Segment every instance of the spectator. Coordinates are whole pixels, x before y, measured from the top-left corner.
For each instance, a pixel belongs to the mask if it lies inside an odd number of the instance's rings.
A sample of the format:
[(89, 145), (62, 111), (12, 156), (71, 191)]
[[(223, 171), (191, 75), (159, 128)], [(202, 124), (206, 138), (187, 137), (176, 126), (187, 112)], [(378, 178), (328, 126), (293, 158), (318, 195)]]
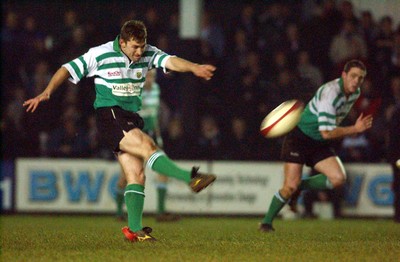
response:
[(202, 17), (201, 24), (200, 35), (200, 39), (201, 39), (209, 43), (215, 55), (218, 59), (222, 58), (225, 52), (225, 37), (224, 33), (223, 28), (219, 23), (214, 15), (210, 12), (205, 12)]
[(87, 134), (82, 127), (78, 125), (77, 121), (73, 118), (66, 115), (64, 115), (61, 127), (54, 130), (50, 135), (48, 147), (49, 155), (52, 157), (70, 158), (89, 157), (89, 151), (88, 139)]
[(290, 70), (285, 68), (280, 71), (277, 71), (276, 77), (269, 88), (270, 93), (268, 99), (271, 108), (271, 110), (283, 102), (290, 99), (296, 98), (300, 93), (294, 89), (296, 89), (294, 82), (295, 78), (293, 72)]
[(190, 141), (186, 137), (184, 132), (182, 120), (179, 116), (173, 116), (168, 125), (166, 130), (162, 133), (164, 149), (167, 154), (173, 159), (191, 159), (193, 155), (189, 154), (186, 148), (190, 148)]
[(256, 15), (255, 8), (254, 4), (250, 3), (246, 3), (241, 10), (238, 20), (233, 21), (231, 22), (235, 22), (235, 28), (238, 29), (242, 30), (245, 34), (246, 39), (248, 40), (251, 46), (255, 46), (256, 44), (256, 39), (258, 35), (258, 31)]
[(36, 18), (31, 15), (25, 18), (22, 31), (20, 35), (23, 45), (21, 49), (22, 56), (24, 57), (24, 62), (21, 66), (22, 72), (20, 73), (26, 74), (22, 76), (25, 80), (34, 73), (35, 69), (36, 63), (41, 60), (47, 60), (49, 57), (49, 52), (46, 48), (45, 44), (46, 34), (40, 29), (38, 27)]
[(400, 76), (393, 76), (389, 81), (389, 87), (385, 88), (383, 85), (382, 90), (390, 90), (388, 95), (382, 97), (382, 101), (380, 109), (377, 115), (374, 119), (374, 124), (372, 128), (368, 131), (369, 136), (368, 137), (369, 141), (371, 144), (374, 154), (373, 156), (375, 160), (380, 162), (385, 160), (385, 153), (387, 141), (387, 135), (389, 123), (394, 111), (394, 109), (397, 103), (400, 103)]
[(296, 60), (297, 56), (300, 51), (301, 50), (305, 48), (302, 38), (300, 36), (299, 28), (297, 24), (295, 23), (290, 23), (286, 28), (284, 39), (282, 43), (282, 48), (286, 51), (284, 52), (288, 55), (289, 65), (293, 66), (296, 64)]
[(361, 15), (360, 23), (359, 26), (359, 30), (363, 37), (367, 45), (368, 53), (369, 54), (371, 55), (375, 53), (374, 46), (374, 42), (377, 36), (379, 30), (377, 25), (374, 19), (373, 14), (369, 11), (363, 11)]
[(336, 7), (335, 0), (326, 0), (321, 2), (320, 6), (316, 9), (312, 18), (304, 23), (301, 28), (306, 48), (310, 53), (312, 61), (315, 61), (316, 66), (322, 70), (325, 79), (331, 78), (330, 74), (332, 63), (329, 57), (329, 50), (333, 37), (339, 33), (342, 22), (342, 17), (339, 11)]
[(356, 26), (358, 23), (358, 19), (354, 11), (354, 7), (351, 1), (347, 0), (345, 0), (340, 2), (338, 10), (339, 10), (342, 18), (342, 21), (347, 21), (345, 20), (352, 21)]
[(33, 156), (36, 152), (37, 144), (34, 137), (30, 138), (33, 134), (28, 130), (25, 122), (25, 118), (24, 111), (21, 105), (25, 100), (27, 96), (25, 89), (21, 87), (13, 88), (14, 92), (13, 96), (7, 104), (6, 108), (3, 113), (2, 118), (1, 124), (2, 140), (2, 155), (4, 159), (14, 159), (18, 157), (29, 156)]
[(211, 160), (221, 160), (225, 158), (225, 154), (223, 146), (222, 135), (221, 131), (216, 119), (212, 116), (207, 115), (202, 117), (200, 123), (200, 132), (199, 136), (196, 140), (196, 144), (194, 148), (196, 150), (195, 155), (196, 159)]
[(309, 80), (311, 84), (315, 89), (319, 87), (323, 84), (323, 75), (320, 69), (311, 63), (310, 58), (309, 52), (304, 50), (298, 53), (297, 60), (297, 70), (301, 78), (307, 79)]
[[(25, 114), (25, 122), (24, 126), (29, 129), (32, 144), (38, 146), (39, 144), (39, 135), (42, 134), (42, 137), (46, 137), (49, 132), (54, 129), (57, 124), (53, 119), (60, 119), (60, 104), (56, 103), (54, 100), (50, 100), (37, 110), (36, 114)], [(34, 71), (28, 80), (28, 86), (26, 86), (26, 96), (34, 96), (40, 94), (46, 86), (51, 77), (50, 71), (50, 67), (48, 61), (44, 60), (39, 60), (35, 65)], [(63, 94), (59, 92), (55, 92), (53, 97), (57, 97)], [(41, 120), (47, 123), (46, 125), (41, 124)], [(43, 144), (42, 145), (42, 149), (44, 149)]]
[(366, 60), (368, 54), (367, 46), (363, 38), (356, 30), (356, 25), (354, 21), (350, 20), (345, 20), (340, 33), (334, 37), (331, 43), (329, 54), (330, 58), (333, 63), (334, 67), (334, 71), (332, 72), (335, 76), (342, 69), (345, 62), (351, 59), (360, 59), (364, 61)]
[(279, 1), (275, 1), (268, 5), (264, 5), (265, 9), (260, 11), (262, 12), (258, 15), (259, 31), (258, 47), (261, 53), (271, 53), (277, 50), (282, 45), (283, 41), (283, 36), (282, 32), (284, 32), (288, 22), (287, 17), (283, 16), (284, 12), (283, 4)]
[(230, 128), (228, 136), (227, 136), (225, 148), (227, 149), (227, 158), (230, 160), (251, 160), (255, 158), (254, 151), (254, 147), (255, 145), (252, 139), (251, 133), (246, 122), (245, 118), (241, 117), (233, 117), (230, 122)]
[[(177, 47), (180, 39), (179, 33), (180, 27), (180, 20), (179, 22), (180, 17), (178, 12), (173, 12), (169, 17), (168, 25), (166, 29), (166, 35), (168, 36), (168, 40), (171, 44), (171, 47)], [(168, 49), (171, 53), (175, 53), (177, 51)]]
[(166, 27), (161, 25), (163, 24), (162, 17), (160, 17), (159, 13), (159, 9), (152, 6), (145, 11), (143, 22), (146, 24), (148, 32), (149, 32), (147, 41), (149, 42), (147, 43), (156, 43), (157, 39), (157, 36), (163, 33), (164, 33)]
[(57, 39), (54, 43), (54, 48), (56, 51), (63, 48), (64, 44), (70, 42), (72, 38), (73, 32), (73, 30), (77, 27), (81, 25), (80, 17), (75, 9), (68, 9), (64, 11), (63, 15), (63, 19), (62, 23), (59, 28), (55, 33), (55, 37), (53, 38)]
[[(245, 31), (241, 29), (237, 29), (234, 33), (232, 43), (232, 45), (228, 47), (227, 52), (227, 56), (224, 60), (224, 65), (222, 68), (226, 76), (226, 84), (231, 87), (234, 87), (240, 80), (241, 76), (245, 70), (247, 65), (245, 59), (244, 59), (252, 49), (252, 47), (249, 42), (250, 41), (246, 37)], [(230, 66), (234, 64), (236, 66)]]
[(47, 60), (41, 59), (36, 62), (34, 66), (34, 70), (30, 75), (29, 73), (29, 77), (26, 82), (27, 86), (28, 94), (29, 96), (33, 96), (38, 94), (41, 93), (41, 92), (43, 88), (50, 79), (51, 78), (50, 67), (50, 66)]
[(71, 30), (71, 34), (70, 38), (66, 39), (63, 44), (63, 45), (59, 47), (60, 57), (60, 61), (68, 61), (82, 54), (83, 53), (87, 52), (90, 46), (87, 39), (88, 35), (88, 33), (85, 28), (84, 26), (78, 25), (80, 26), (76, 26)]
[(394, 35), (394, 42), (393, 47), (391, 53), (390, 65), (389, 72), (390, 76), (399, 75), (400, 75), (400, 24), (395, 34)]
[(385, 111), (385, 116), (387, 120), (391, 119), (395, 106), (400, 103), (400, 75), (396, 75), (391, 78), (390, 79), (390, 91), (389, 96), (385, 98), (384, 105), (386, 106)]
[[(2, 65), (6, 64), (8, 66), (2, 66), (1, 71), (3, 84), (8, 86), (13, 85), (18, 81), (19, 77), (19, 69), (22, 63), (21, 43), (20, 34), (21, 33), (19, 13), (12, 11), (7, 11), (4, 17), (4, 23), (2, 24), (1, 35), (1, 53)], [(3, 94), (8, 97), (12, 97), (12, 94), (9, 94), (10, 91), (6, 89)]]
[[(239, 85), (235, 85), (231, 90), (231, 96), (230, 105), (233, 111), (238, 115), (243, 116), (247, 119), (254, 119), (253, 117), (257, 115), (258, 105), (263, 101), (259, 99), (266, 96), (262, 93), (267, 93), (266, 81), (262, 73), (260, 57), (258, 56), (256, 52), (250, 52), (244, 59), (246, 62), (246, 68), (242, 72), (240, 80)], [(253, 123), (249, 123), (252, 128), (254, 127)]]
[(379, 31), (377, 36), (374, 42), (375, 44), (375, 52), (373, 57), (371, 57), (374, 61), (379, 69), (382, 80), (386, 79), (388, 77), (389, 71), (392, 52), (394, 44), (394, 34), (393, 21), (390, 16), (385, 16), (380, 19), (379, 24)]

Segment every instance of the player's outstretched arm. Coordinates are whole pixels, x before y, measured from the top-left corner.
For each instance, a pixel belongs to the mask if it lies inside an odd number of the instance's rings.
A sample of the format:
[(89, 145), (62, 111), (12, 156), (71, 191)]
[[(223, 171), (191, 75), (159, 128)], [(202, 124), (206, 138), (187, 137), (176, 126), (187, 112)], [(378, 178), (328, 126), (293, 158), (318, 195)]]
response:
[(61, 67), (53, 76), (45, 90), (40, 94), (32, 99), (26, 100), (23, 104), (24, 107), (27, 107), (26, 112), (31, 112), (33, 113), (37, 108), (41, 102), (46, 101), (50, 99), (50, 95), (66, 80), (67, 80), (70, 75), (67, 69), (63, 67)]
[(331, 131), (321, 131), (321, 134), (324, 139), (332, 139), (339, 138), (350, 135), (361, 133), (372, 127), (373, 119), (372, 115), (368, 115), (364, 117), (364, 116), (365, 115), (361, 114), (356, 121), (354, 125), (346, 127), (338, 127)]
[(173, 71), (182, 72), (191, 72), (198, 77), (202, 78), (206, 80), (210, 80), (214, 74), (216, 67), (212, 65), (206, 64), (198, 64), (175, 56), (171, 56), (166, 63), (166, 67), (171, 70)]

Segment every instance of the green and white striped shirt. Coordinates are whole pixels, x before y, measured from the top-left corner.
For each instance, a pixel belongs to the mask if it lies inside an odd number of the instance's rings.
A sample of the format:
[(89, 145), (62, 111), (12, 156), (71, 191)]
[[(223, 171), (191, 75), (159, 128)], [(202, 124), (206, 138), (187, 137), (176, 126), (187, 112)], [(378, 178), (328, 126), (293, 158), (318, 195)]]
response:
[(313, 98), (309, 102), (302, 113), (300, 122), (298, 124), (299, 129), (308, 136), (316, 140), (323, 141), (320, 131), (330, 131), (335, 129), (343, 120), (345, 118), (360, 95), (360, 88), (354, 93), (347, 97), (344, 92), (343, 81), (340, 77), (323, 85), (319, 88)]
[(166, 73), (166, 62), (170, 56), (156, 47), (147, 44), (142, 56), (138, 62), (131, 62), (127, 56), (121, 50), (119, 44), (119, 35), (115, 40), (96, 47), (91, 48), (88, 52), (77, 58), (63, 65), (69, 72), (71, 76), (69, 80), (76, 85), (83, 77), (94, 77), (96, 96), (94, 103), (95, 108), (115, 106), (119, 106), (125, 110), (136, 112), (140, 110), (142, 104), (142, 100), (141, 96), (147, 72), (153, 68), (163, 68)]

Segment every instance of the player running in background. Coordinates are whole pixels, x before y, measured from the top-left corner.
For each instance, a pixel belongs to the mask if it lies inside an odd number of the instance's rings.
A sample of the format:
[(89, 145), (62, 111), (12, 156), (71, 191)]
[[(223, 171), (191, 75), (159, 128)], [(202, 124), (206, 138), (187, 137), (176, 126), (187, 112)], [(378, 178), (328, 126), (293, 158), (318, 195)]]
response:
[[(157, 71), (155, 69), (148, 71), (142, 93), (142, 109), (138, 112), (144, 121), (144, 126), (143, 131), (147, 133), (156, 143), (158, 147), (162, 148), (163, 143), (159, 123), (160, 93), (160, 88), (156, 80)], [(180, 216), (166, 212), (165, 202), (166, 202), (167, 189), (168, 177), (157, 173), (156, 191), (157, 189), (157, 213), (156, 220), (159, 222), (168, 222), (180, 220)], [(125, 219), (123, 210), (124, 198), (124, 190), (126, 186), (126, 181), (125, 176), (122, 171), (117, 186), (116, 202), (117, 206), (117, 218), (121, 220)]]
[[(361, 91), (361, 86), (367, 73), (365, 65), (360, 60), (352, 60), (347, 62), (340, 77), (321, 86), (307, 105), (302, 114), (301, 119), (296, 128), (285, 137), (282, 149), (281, 157), (284, 162), (284, 181), (283, 186), (273, 197), (268, 211), (262, 221), (259, 228), (260, 232), (269, 232), (274, 231), (272, 224), (273, 220), (294, 193), (300, 190), (320, 190), (336, 188), (344, 184), (346, 177), (345, 171), (340, 159), (337, 156), (330, 144), (333, 140), (342, 137), (363, 132), (371, 127), (373, 119), (371, 115), (366, 116), (360, 115), (354, 125), (345, 127), (339, 126), (348, 113), (359, 96)], [(302, 179), (302, 171), (304, 164), (313, 168), (320, 174)]]
[(147, 72), (155, 67), (179, 72), (191, 72), (196, 76), (207, 80), (211, 79), (216, 68), (211, 65), (194, 63), (176, 56), (172, 56), (153, 46), (147, 44), (147, 30), (142, 21), (132, 20), (124, 23), (119, 34), (115, 40), (93, 48), (81, 56), (65, 64), (55, 73), (44, 91), (37, 96), (24, 102), (27, 112), (34, 112), (41, 102), (47, 101), (60, 85), (68, 79), (75, 84), (85, 77), (94, 77), (96, 96), (94, 103), (98, 128), (101, 138), (108, 143), (110, 148), (116, 155), (119, 163), (126, 177), (127, 183), (124, 194), (128, 217), (128, 227), (124, 227), (122, 230), (126, 238), (131, 241), (152, 241), (156, 239), (150, 235), (151, 228), (142, 226), (142, 219), (145, 193), (144, 192), (145, 179), (144, 168), (145, 163), (154, 171), (186, 182), (194, 192), (199, 192), (210, 184), (217, 178), (213, 175), (198, 173), (198, 169), (186, 170), (179, 167), (161, 150), (157, 147), (152, 138), (142, 131), (143, 125), (143, 120), (137, 113), (141, 107), (141, 96)]

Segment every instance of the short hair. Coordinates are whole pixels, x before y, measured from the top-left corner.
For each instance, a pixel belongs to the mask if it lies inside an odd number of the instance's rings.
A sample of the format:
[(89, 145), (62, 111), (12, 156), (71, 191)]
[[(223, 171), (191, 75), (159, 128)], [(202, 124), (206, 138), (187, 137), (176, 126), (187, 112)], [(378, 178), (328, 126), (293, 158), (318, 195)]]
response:
[(147, 37), (147, 30), (143, 22), (138, 20), (129, 20), (124, 23), (121, 29), (120, 36), (121, 39), (125, 41), (129, 41), (132, 39), (137, 40), (135, 41), (141, 42), (145, 41)]
[(362, 61), (354, 59), (349, 61), (345, 64), (343, 71), (347, 73), (353, 68), (355, 67), (360, 69), (366, 72), (367, 72), (366, 67)]

